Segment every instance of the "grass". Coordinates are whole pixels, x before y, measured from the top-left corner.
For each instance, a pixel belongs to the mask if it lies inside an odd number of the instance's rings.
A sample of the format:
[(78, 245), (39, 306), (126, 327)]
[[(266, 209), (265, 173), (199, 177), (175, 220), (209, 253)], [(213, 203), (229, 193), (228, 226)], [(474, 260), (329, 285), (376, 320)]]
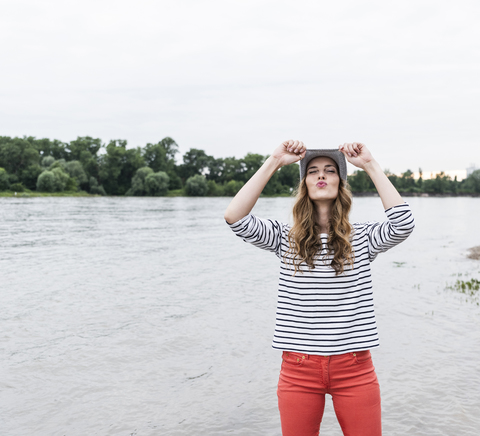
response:
[(168, 191), (167, 197), (179, 197), (186, 196), (186, 195), (183, 189), (179, 189), (175, 190), (172, 190)]
[(12, 197), (16, 198), (41, 197), (95, 197), (98, 195), (93, 195), (88, 193), (84, 191), (69, 191), (50, 193), (44, 192), (40, 192), (25, 190), (25, 192), (20, 192), (4, 191), (0, 192), (0, 197)]
[(478, 305), (480, 305), (479, 298), (480, 292), (480, 280), (473, 278), (469, 280), (462, 280), (458, 279), (451, 285), (447, 285), (446, 289), (455, 291), (466, 296), (468, 301), (469, 300), (474, 302)]

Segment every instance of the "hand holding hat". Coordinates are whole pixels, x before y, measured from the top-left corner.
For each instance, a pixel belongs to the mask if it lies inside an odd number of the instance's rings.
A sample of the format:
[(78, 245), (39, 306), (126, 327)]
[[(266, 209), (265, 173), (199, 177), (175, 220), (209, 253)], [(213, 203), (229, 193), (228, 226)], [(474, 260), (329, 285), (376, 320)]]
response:
[(276, 148), (271, 156), (278, 160), (281, 166), (288, 165), (292, 163), (300, 161), (305, 155), (306, 147), (302, 141), (294, 140), (286, 140)]
[(374, 160), (373, 156), (365, 145), (361, 143), (346, 143), (339, 146), (339, 149), (350, 163), (359, 168), (365, 170), (366, 165), (367, 165)]

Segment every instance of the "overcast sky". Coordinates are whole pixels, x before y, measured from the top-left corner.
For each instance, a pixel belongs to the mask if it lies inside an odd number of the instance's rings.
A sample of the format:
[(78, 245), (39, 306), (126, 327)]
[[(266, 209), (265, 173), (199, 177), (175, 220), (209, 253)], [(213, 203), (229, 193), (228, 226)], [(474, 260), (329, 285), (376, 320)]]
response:
[(366, 143), (382, 166), (396, 173), (421, 167), (425, 172), (463, 169), (473, 163), (480, 167), (480, 1), (387, 1), (178, 0), (114, 0), (1, 0), (0, 5), (0, 135), (45, 137), (65, 141), (88, 135), (101, 138), (105, 143), (112, 139), (126, 139), (132, 148), (170, 136), (178, 142), (182, 154), (190, 148), (199, 148), (216, 157), (243, 156), (248, 152), (267, 154), (286, 138), (302, 139), (309, 148), (328, 148), (355, 141)]

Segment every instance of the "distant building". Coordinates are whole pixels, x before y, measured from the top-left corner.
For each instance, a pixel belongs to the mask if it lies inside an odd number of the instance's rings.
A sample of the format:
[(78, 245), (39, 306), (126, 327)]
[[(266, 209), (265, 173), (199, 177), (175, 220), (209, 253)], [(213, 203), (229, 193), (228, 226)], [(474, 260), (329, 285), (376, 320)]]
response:
[(467, 177), (471, 175), (472, 173), (478, 169), (475, 164), (471, 164), (471, 166), (466, 169), (466, 171)]

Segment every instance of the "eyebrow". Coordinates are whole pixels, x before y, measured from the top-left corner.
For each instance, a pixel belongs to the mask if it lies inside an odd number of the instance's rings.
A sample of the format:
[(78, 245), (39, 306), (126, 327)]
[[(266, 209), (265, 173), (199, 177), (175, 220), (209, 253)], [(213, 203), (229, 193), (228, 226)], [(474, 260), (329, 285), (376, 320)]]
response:
[[(328, 164), (324, 166), (324, 168), (331, 167), (335, 168), (335, 166), (331, 164)], [(307, 172), (310, 169), (314, 168), (318, 168), (318, 166), (311, 166), (307, 168)]]

